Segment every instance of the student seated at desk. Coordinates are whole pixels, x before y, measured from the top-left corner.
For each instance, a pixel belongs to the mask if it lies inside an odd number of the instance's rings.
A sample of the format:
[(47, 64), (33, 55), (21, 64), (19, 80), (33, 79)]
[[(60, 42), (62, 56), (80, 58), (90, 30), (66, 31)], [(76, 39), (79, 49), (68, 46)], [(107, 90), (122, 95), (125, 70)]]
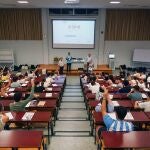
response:
[(18, 77), (16, 76), (14, 76), (12, 80), (12, 82), (10, 86), (12, 88), (22, 87), (21, 86), (21, 85), (18, 81)]
[(5, 81), (9, 80), (10, 76), (10, 74), (9, 73), (5, 71), (5, 73), (4, 71), (1, 77), (1, 80), (4, 81)]
[(129, 81), (128, 80), (124, 80), (123, 83), (123, 88), (122, 88), (117, 92), (122, 93), (129, 93), (131, 90), (131, 86), (129, 85)]
[(32, 86), (30, 95), (27, 99), (23, 100), (21, 100), (22, 96), (22, 93), (20, 92), (15, 93), (14, 96), (14, 100), (15, 102), (14, 103), (10, 103), (10, 111), (24, 111), (25, 109), (25, 107), (29, 101), (31, 101), (34, 97), (34, 88), (35, 84), (34, 86), (34, 80), (31, 80), (31, 84)]
[(45, 90), (43, 83), (44, 84), (42, 81), (41, 83), (37, 81), (35, 83), (35, 90), (34, 88), (35, 93), (40, 93), (44, 91), (42, 90)]
[(150, 98), (149, 100), (141, 102), (137, 101), (135, 103), (134, 108), (137, 109), (137, 108), (144, 109), (145, 112), (150, 112)]
[(99, 92), (100, 84), (96, 82), (96, 76), (93, 76), (90, 78), (89, 89), (92, 93), (96, 93)]
[(9, 82), (7, 84), (3, 83), (0, 84), (0, 98), (1, 96), (4, 97), (6, 92), (6, 91), (9, 86), (10, 88), (11, 80), (9, 78)]
[[(101, 112), (101, 102), (103, 95), (102, 91), (103, 92), (104, 92), (103, 88), (105, 88), (103, 85), (101, 88), (100, 86), (99, 96), (97, 92), (96, 97), (96, 99), (100, 101), (100, 102), (95, 108), (96, 113), (97, 112)], [(107, 109), (107, 110), (109, 113), (114, 111), (114, 106), (111, 99), (110, 100), (110, 96), (108, 93), (107, 105), (106, 103), (107, 107), (106, 105)], [(98, 96), (100, 97), (97, 97)]]
[(139, 86), (135, 85), (137, 86), (132, 87), (134, 88), (126, 95), (132, 100), (142, 100), (142, 95), (139, 90), (140, 90)]
[(8, 122), (9, 118), (3, 113), (1, 111), (3, 111), (3, 107), (1, 103), (0, 103), (0, 131), (4, 129), (6, 123)]
[(115, 110), (117, 119), (115, 119), (111, 118), (107, 112), (106, 103), (109, 99), (108, 91), (105, 87), (104, 91), (104, 95), (103, 95), (104, 97), (102, 103), (101, 109), (104, 123), (106, 127), (107, 128), (99, 128), (98, 130), (98, 134), (99, 138), (101, 136), (101, 132), (105, 130), (110, 131), (133, 131), (134, 129), (134, 127), (132, 123), (130, 122), (124, 121), (124, 119), (127, 113), (127, 109), (126, 108), (121, 106), (117, 107), (116, 108)]

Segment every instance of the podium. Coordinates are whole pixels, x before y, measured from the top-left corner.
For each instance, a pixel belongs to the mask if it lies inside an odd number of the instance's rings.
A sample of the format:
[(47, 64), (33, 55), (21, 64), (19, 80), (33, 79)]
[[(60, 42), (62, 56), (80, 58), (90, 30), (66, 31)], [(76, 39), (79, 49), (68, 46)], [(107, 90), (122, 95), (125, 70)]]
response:
[(109, 68), (112, 68), (110, 69), (115, 70), (115, 54), (109, 54), (108, 59)]
[(84, 68), (84, 66), (85, 60), (82, 58), (73, 58), (72, 61), (72, 69), (78, 69), (76, 70), (83, 68)]

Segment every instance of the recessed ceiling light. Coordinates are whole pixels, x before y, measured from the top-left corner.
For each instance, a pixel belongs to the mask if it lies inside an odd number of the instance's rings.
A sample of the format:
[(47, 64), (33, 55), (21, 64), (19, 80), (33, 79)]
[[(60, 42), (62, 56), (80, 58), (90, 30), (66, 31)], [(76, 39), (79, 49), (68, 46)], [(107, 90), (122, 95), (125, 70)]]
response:
[(81, 1), (79, 0), (65, 0), (64, 3), (67, 4), (77, 4)]
[(114, 4), (119, 4), (121, 2), (119, 1), (112, 1), (109, 3)]
[(27, 1), (17, 1), (17, 3), (24, 4), (30, 3)]

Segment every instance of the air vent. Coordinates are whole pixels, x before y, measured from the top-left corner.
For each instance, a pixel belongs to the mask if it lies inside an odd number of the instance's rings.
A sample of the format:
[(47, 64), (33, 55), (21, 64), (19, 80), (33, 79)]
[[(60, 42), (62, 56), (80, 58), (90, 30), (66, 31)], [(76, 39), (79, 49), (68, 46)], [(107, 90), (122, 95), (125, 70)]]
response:
[(99, 9), (84, 9), (86, 8), (81, 9), (77, 8), (79, 9), (65, 8), (67, 9), (63, 8), (58, 8), (54, 9), (49, 9), (49, 14), (52, 15), (77, 15), (75, 16), (81, 15), (92, 16), (90, 15), (97, 16), (99, 11), (97, 10)]

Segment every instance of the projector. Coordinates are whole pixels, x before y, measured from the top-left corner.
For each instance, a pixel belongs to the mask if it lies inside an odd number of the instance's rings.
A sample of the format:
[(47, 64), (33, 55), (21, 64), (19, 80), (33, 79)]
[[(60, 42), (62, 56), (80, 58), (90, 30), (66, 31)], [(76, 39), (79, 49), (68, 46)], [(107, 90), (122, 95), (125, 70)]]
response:
[(65, 0), (64, 3), (67, 4), (77, 4), (81, 1), (79, 0)]

